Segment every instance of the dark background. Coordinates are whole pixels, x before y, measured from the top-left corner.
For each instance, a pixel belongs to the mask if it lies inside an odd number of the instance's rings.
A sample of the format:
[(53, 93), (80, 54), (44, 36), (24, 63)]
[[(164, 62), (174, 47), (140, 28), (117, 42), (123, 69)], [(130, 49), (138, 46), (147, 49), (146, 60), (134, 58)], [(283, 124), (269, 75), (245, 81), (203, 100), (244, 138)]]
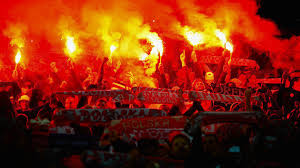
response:
[(299, 36), (300, 34), (300, 4), (299, 6), (300, 1), (298, 0), (279, 0), (281, 1), (275, 0), (257, 0), (258, 5), (259, 4), (260, 8), (257, 14), (259, 14), (261, 17), (273, 20), (278, 26), (280, 30), (282, 33), (282, 38), (289, 38), (293, 35), (295, 35)]

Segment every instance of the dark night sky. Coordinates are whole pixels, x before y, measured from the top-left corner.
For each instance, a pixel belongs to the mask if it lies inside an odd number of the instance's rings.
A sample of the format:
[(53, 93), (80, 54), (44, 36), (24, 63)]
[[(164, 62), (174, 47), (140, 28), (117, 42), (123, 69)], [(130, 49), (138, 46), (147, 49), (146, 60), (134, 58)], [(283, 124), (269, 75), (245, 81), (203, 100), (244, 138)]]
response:
[(265, 18), (271, 19), (272, 20), (277, 24), (283, 35), (283, 37), (289, 37), (292, 35), (300, 35), (300, 6), (296, 3), (298, 2), (299, 4), (299, 0), (280, 0), (282, 1), (274, 0), (257, 0), (260, 4), (261, 8), (258, 10), (258, 14)]

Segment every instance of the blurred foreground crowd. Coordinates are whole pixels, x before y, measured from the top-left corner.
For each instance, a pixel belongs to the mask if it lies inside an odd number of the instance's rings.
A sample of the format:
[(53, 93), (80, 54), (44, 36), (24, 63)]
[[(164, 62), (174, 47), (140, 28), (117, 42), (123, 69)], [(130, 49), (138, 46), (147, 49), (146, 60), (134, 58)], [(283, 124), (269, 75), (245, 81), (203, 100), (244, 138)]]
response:
[[(13, 80), (1, 82), (0, 102), (1, 106), (1, 149), (3, 162), (13, 167), (21, 166), (40, 167), (212, 167), (216, 168), (227, 167), (296, 167), (300, 165), (297, 159), (297, 153), (300, 149), (299, 140), (299, 77), (290, 75), (297, 71), (283, 72), (272, 78), (280, 78), (280, 83), (272, 83), (256, 82), (256, 77), (253, 69), (239, 68), (233, 74), (230, 69), (216, 67), (215, 73), (210, 72), (205, 65), (197, 65), (197, 71), (184, 65), (179, 69), (168, 70), (161, 66), (156, 68), (156, 72), (150, 76), (156, 79), (158, 88), (166, 88), (179, 91), (189, 90), (214, 93), (216, 87), (222, 84), (226, 87), (244, 89), (243, 96), (257, 97), (248, 101), (236, 102), (225, 102), (209, 100), (197, 101), (186, 101), (173, 104), (151, 104), (138, 100), (128, 103), (116, 100), (110, 96), (59, 95), (55, 92), (64, 91), (80, 91), (125, 89), (138, 86), (134, 81), (134, 74), (128, 74), (128, 84), (123, 84), (114, 80), (118, 72), (113, 68), (104, 66), (108, 60), (104, 60), (97, 73), (87, 67), (84, 74), (78, 75), (75, 64), (70, 63), (69, 76), (62, 78), (61, 73), (54, 62), (50, 65), (51, 69), (47, 80), (33, 80), (24, 70), (18, 70), (13, 73)], [(85, 124), (69, 122), (63, 123), (55, 121), (55, 117), (65, 110), (80, 109), (129, 109), (131, 108), (140, 108), (161, 110), (166, 118), (183, 117), (186, 121), (180, 129), (169, 132), (165, 139), (153, 138), (126, 139), (117, 131), (107, 128), (111, 125), (110, 121), (103, 124)], [(230, 114), (229, 118), (222, 118), (223, 113)], [(247, 119), (248, 115), (254, 116), (253, 122)], [(202, 121), (209, 120), (208, 124), (204, 125)]]

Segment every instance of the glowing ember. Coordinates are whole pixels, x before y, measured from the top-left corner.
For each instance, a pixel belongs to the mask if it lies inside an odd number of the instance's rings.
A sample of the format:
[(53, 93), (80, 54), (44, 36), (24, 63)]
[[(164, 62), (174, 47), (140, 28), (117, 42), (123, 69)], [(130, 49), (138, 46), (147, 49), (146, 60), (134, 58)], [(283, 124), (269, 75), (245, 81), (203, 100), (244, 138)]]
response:
[(203, 38), (201, 34), (197, 32), (194, 32), (190, 30), (187, 28), (186, 27), (184, 31), (186, 32), (184, 34), (186, 38), (190, 43), (191, 45), (196, 46), (202, 43), (203, 43)]
[(15, 57), (15, 63), (18, 64), (20, 62), (21, 58), (21, 53), (19, 49)]
[(66, 40), (67, 54), (70, 56), (72, 56), (76, 50), (76, 46), (74, 41), (74, 37), (68, 36), (67, 35)]

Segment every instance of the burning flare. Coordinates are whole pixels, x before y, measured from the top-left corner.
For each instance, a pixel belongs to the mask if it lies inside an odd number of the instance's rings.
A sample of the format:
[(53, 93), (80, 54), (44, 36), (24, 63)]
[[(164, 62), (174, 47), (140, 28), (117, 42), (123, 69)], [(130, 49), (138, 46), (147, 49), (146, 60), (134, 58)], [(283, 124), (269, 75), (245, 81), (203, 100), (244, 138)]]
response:
[(215, 33), (218, 38), (219, 38), (223, 45), (224, 44), (228, 41), (227, 40), (225, 34), (220, 31), (221, 30), (216, 30)]
[(148, 38), (147, 36), (148, 39), (154, 47), (152, 48), (151, 53), (152, 54), (156, 55), (160, 54), (162, 56), (164, 50), (163, 45), (163, 43), (159, 36), (156, 34), (149, 34)]
[[(154, 55), (157, 56), (156, 60), (157, 58), (158, 60), (158, 55), (162, 56), (164, 51), (163, 42), (159, 36), (155, 33), (150, 33), (148, 34), (147, 34), (145, 38), (150, 42), (152, 46), (153, 46), (151, 51), (150, 54), (150, 55)], [(141, 60), (145, 60), (150, 58), (146, 53), (142, 53), (139, 58)], [(156, 58), (152, 57), (154, 59)]]
[(139, 60), (141, 61), (145, 61), (148, 56), (146, 53), (142, 53), (144, 54), (141, 54)]
[(184, 30), (184, 35), (188, 41), (189, 41), (191, 45), (196, 46), (202, 43), (203, 43), (203, 39), (202, 34), (201, 34), (198, 32), (191, 31), (187, 26)]
[(151, 43), (152, 47), (151, 51), (149, 55), (146, 53), (140, 53), (139, 56), (139, 60), (144, 62), (144, 64), (145, 74), (149, 76), (153, 74), (154, 73), (156, 69), (156, 64), (160, 61), (162, 54), (163, 56), (164, 49), (163, 42), (161, 38), (154, 32), (147, 32), (142, 34), (141, 34), (139, 38), (141, 39), (145, 39), (149, 42)]
[(113, 53), (117, 48), (115, 45), (111, 45), (110, 48), (110, 53), (112, 56)]
[(74, 37), (72, 37), (68, 36), (66, 41), (66, 45), (68, 50), (70, 54), (73, 54), (75, 52), (76, 48), (76, 46), (74, 42)]
[(225, 47), (226, 49), (230, 51), (231, 54), (233, 51), (233, 47), (230, 42), (226, 42)]
[(110, 48), (109, 62), (111, 65), (112, 63), (112, 56), (114, 52), (117, 48), (115, 45), (111, 45)]
[(68, 35), (64, 38), (66, 39), (65, 45), (66, 47), (65, 51), (68, 56), (72, 57), (74, 56), (77, 49), (77, 47), (74, 40), (74, 37)]
[(220, 40), (224, 46), (224, 48), (230, 51), (231, 54), (233, 52), (233, 48), (232, 44), (228, 41), (227, 40), (226, 35), (222, 32), (220, 30), (216, 30), (215, 33), (216, 35)]
[(15, 57), (15, 63), (18, 64), (20, 62), (21, 58), (21, 53), (19, 49)]

